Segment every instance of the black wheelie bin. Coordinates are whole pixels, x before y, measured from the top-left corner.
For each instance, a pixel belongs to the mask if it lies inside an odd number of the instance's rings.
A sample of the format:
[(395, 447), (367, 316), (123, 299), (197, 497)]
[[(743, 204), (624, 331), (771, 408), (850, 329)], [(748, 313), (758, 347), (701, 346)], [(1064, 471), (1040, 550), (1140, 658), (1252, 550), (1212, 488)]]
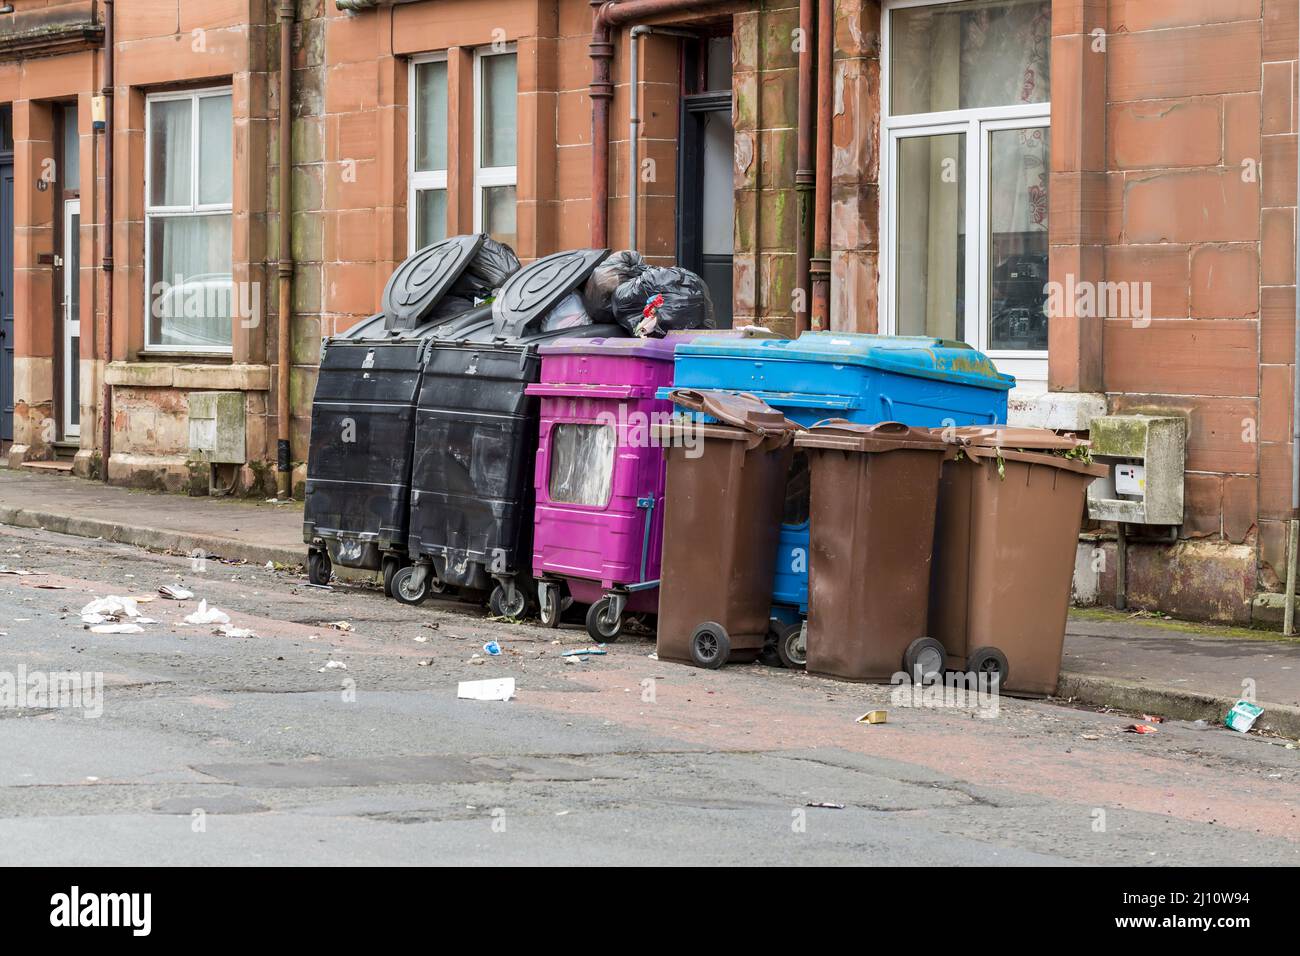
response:
[(493, 279), (503, 280), (519, 267), (513, 251), (481, 234), (453, 237), (417, 251), (396, 269), (384, 288), (381, 313), (324, 342), (313, 405), (304, 512), (304, 539), (308, 547), (308, 572), (311, 583), (327, 584), (334, 564), (358, 569), (383, 571), (386, 590), (390, 589), (393, 573), (407, 562), (409, 494), (415, 409), (430, 335), (438, 328), (469, 313), (487, 311), (473, 306), (475, 298), (490, 292)]
[(415, 416), (415, 439), (411, 486), (408, 552), (415, 563), (396, 572), (392, 595), (404, 603), (419, 604), (429, 595), (431, 583), (442, 582), (466, 590), (486, 592), (493, 614), (515, 617), (525, 615), (534, 590), (530, 579), (535, 458), (538, 442), (540, 400), (525, 393), (525, 388), (540, 379), (540, 345), (561, 337), (624, 337), (629, 333), (616, 324), (594, 322), (585, 309), (580, 289), (609, 250), (581, 249), (545, 256), (511, 276), (489, 308), (476, 310), (435, 330), (429, 344)]

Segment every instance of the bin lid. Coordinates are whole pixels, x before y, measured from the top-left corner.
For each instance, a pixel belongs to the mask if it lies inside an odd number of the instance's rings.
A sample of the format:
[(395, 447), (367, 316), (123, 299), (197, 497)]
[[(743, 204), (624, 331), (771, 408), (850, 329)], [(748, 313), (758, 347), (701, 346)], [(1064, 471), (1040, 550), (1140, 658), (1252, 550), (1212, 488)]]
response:
[(993, 362), (983, 353), (962, 342), (919, 336), (890, 336), (859, 333), (824, 332), (805, 332), (796, 339), (734, 338), (715, 336), (700, 337), (682, 348), (681, 354), (787, 361), (801, 361), (864, 366), (902, 375), (937, 379), (996, 390), (1008, 390), (1015, 385), (1014, 377), (998, 372)]
[(418, 250), (401, 263), (390, 277), (383, 292), (382, 303), (386, 318), (385, 329), (391, 332), (415, 328), (424, 322), (442, 297), (460, 277), (484, 242), (484, 233), (451, 237)]
[(577, 249), (545, 256), (515, 273), (504, 283), (493, 303), (494, 335), (499, 338), (522, 338), (528, 325), (546, 313), (564, 297), (582, 285), (608, 254), (609, 249)]
[(789, 434), (802, 430), (802, 426), (785, 418), (783, 414), (751, 394), (687, 389), (673, 389), (668, 396), (675, 404), (690, 410), (702, 412), (722, 423), (761, 436)]
[(931, 451), (946, 455), (951, 445), (944, 441), (939, 429), (919, 428), (896, 422), (885, 422), (874, 424), (852, 423), (839, 418), (815, 425), (796, 436), (795, 441), (797, 446), (869, 453), (880, 453), (902, 450)]
[(957, 426), (928, 429), (948, 444), (974, 460), (998, 458), (1050, 465), (1063, 469), (1097, 477), (1105, 476), (1109, 472), (1105, 465), (1078, 458), (1068, 458), (1056, 453), (1088, 447), (1089, 442), (1070, 435), (1060, 435), (1048, 429), (1012, 426)]

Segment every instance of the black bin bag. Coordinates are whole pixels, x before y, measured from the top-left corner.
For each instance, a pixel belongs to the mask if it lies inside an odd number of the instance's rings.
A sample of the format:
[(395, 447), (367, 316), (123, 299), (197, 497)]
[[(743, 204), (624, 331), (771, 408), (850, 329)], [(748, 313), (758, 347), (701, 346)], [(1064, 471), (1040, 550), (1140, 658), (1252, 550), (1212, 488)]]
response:
[(619, 285), (615, 291), (612, 303), (615, 321), (632, 334), (643, 337), (662, 337), (666, 332), (717, 328), (713, 306), (706, 283), (697, 274), (681, 267), (650, 267), (638, 276)]

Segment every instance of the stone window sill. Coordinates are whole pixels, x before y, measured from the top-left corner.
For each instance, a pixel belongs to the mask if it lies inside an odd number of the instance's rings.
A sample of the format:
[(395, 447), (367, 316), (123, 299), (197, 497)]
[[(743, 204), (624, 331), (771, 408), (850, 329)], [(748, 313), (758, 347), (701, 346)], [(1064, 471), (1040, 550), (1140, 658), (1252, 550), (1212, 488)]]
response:
[(116, 387), (151, 388), (171, 388), (181, 390), (269, 391), (271, 376), (270, 366), (251, 364), (196, 364), (191, 356), (188, 362), (147, 361), (143, 362), (112, 362), (106, 369), (106, 382)]

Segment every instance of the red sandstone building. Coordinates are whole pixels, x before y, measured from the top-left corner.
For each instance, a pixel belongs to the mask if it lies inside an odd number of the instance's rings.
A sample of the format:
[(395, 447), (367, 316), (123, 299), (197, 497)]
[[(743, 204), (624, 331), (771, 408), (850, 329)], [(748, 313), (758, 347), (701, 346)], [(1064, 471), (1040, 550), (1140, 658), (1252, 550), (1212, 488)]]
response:
[[(106, 467), (113, 482), (205, 493), (213, 481), (255, 494), (274, 491), (280, 437), (299, 483), (320, 339), (375, 311), (386, 275), (411, 250), (441, 235), (488, 230), (528, 259), (576, 246), (629, 247), (700, 271), (729, 322), (964, 338), (1018, 377), (1016, 419), (1086, 431), (1096, 415), (1137, 411), (1184, 418), (1187, 430), (1183, 524), (1131, 545), (1128, 600), (1193, 616), (1248, 622), (1256, 593), (1280, 588), (1291, 505), (1291, 421), (1295, 287), (1297, 0), (770, 0), (754, 2), (511, 0), (16, 0), (0, 9), (0, 437), (10, 465), (64, 459), (87, 478)], [(243, 450), (214, 477), (192, 448), (213, 391), (228, 396), (215, 424)]]

